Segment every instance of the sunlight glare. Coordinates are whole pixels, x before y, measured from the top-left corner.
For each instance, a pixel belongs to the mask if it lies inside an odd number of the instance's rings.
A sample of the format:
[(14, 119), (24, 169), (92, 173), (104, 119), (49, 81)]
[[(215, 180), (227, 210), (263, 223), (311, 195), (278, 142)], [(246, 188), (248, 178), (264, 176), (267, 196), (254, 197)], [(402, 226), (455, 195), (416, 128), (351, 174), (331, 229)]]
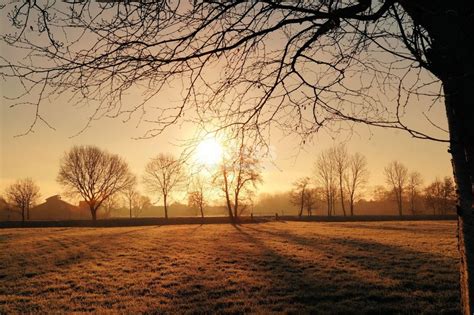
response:
[(196, 155), (198, 163), (204, 164), (208, 166), (213, 166), (220, 162), (222, 155), (222, 147), (216, 139), (212, 138), (208, 138), (198, 143)]

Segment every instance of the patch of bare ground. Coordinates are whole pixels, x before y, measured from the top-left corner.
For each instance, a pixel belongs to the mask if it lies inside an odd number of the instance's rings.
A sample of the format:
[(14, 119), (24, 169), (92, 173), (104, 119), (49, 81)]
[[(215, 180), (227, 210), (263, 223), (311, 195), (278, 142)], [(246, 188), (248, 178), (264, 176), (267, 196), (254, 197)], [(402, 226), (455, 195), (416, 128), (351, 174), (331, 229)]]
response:
[(46, 313), (83, 312), (116, 313), (314, 313), (437, 313), (458, 313), (458, 265), (455, 222), (441, 221), (427, 222), (357, 222), (347, 223), (279, 222), (233, 226), (228, 224), (216, 225), (190, 225), (151, 227), (10, 229), (0, 230), (0, 313)]

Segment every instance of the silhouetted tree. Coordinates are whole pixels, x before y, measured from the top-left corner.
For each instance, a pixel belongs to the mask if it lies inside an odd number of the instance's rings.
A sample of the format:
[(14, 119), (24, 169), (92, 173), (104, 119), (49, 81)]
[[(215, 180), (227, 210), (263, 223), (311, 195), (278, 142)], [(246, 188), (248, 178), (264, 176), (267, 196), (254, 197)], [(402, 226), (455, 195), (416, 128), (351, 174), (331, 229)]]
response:
[(338, 181), (339, 191), (339, 195), (341, 203), (341, 207), (344, 216), (346, 216), (344, 186), (344, 178), (346, 175), (347, 170), (349, 166), (350, 161), (349, 160), (350, 158), (345, 145), (344, 144), (340, 144), (330, 149), (330, 154), (334, 164), (334, 168)]
[(168, 217), (168, 203), (170, 195), (173, 191), (181, 186), (185, 181), (185, 173), (182, 161), (169, 154), (159, 154), (159, 155), (151, 159), (145, 167), (145, 173), (143, 177), (143, 181), (151, 192), (160, 192), (163, 198), (163, 204), (166, 220)]
[(336, 192), (337, 190), (336, 185), (337, 179), (334, 162), (332, 158), (331, 150), (327, 150), (322, 152), (321, 152), (315, 164), (315, 173), (317, 182), (323, 187), (325, 194), (325, 198), (327, 206), (327, 213), (329, 217), (335, 214), (335, 208)]
[(134, 177), (130, 172), (127, 163), (117, 155), (106, 152), (95, 146), (75, 146), (65, 153), (60, 163), (60, 168), (57, 180), (60, 184), (64, 186), (68, 193), (73, 195), (82, 197), (89, 207), (93, 221), (97, 219), (97, 212), (100, 207), (110, 196), (123, 191), (134, 184)]
[(122, 193), (125, 198), (127, 203), (128, 203), (129, 213), (129, 217), (132, 218), (132, 210), (134, 206), (134, 204), (139, 196), (139, 192), (136, 190), (137, 180), (135, 176), (133, 176), (133, 183), (122, 192)]
[[(78, 101), (100, 100), (92, 120), (101, 116), (133, 115), (136, 111), (145, 110), (146, 102), (174, 81), (182, 78), (186, 85), (183, 105), (159, 109), (154, 118), (157, 126), (145, 135), (156, 135), (183, 116), (185, 105), (194, 104), (199, 115), (220, 116), (224, 125), (255, 125), (260, 132), (275, 121), (282, 128), (307, 136), (328, 124), (346, 121), (404, 130), (418, 138), (440, 140), (407, 126), (403, 118), (404, 109), (412, 95), (431, 97), (441, 81), (444, 93), (454, 171), (459, 196), (459, 247), (461, 255), (461, 295), (464, 314), (471, 314), (474, 307), (474, 217), (473, 204), (474, 158), (474, 113), (471, 105), (474, 65), (471, 44), (474, 40), (473, 1), (388, 0), (322, 1), (194, 1), (187, 3), (166, 1), (97, 3), (88, 0), (81, 2), (63, 3), (58, 10), (50, 2), (26, 1), (19, 4), (13, 1), (4, 5), (2, 12), (11, 22), (15, 30), (1, 38), (18, 49), (28, 49), (26, 59), (18, 53), (19, 62), (2, 62), (1, 71), (4, 78), (15, 77), (28, 93), (39, 89), (38, 96), (32, 103), (38, 106), (30, 129), (43, 119), (39, 110), (42, 100), (49, 99), (50, 92), (59, 93), (70, 91), (79, 95)], [(135, 83), (149, 88), (144, 101), (126, 107), (120, 99)], [(389, 107), (383, 94), (393, 88), (396, 92), (395, 106)], [(216, 66), (224, 67), (213, 83)], [(230, 105), (222, 110), (223, 99)]]
[(305, 190), (303, 195), (304, 199), (304, 205), (308, 216), (312, 216), (313, 214), (313, 210), (315, 210), (317, 206), (318, 200), (318, 190), (314, 188), (313, 189), (309, 188)]
[(148, 208), (152, 206), (152, 204), (150, 198), (147, 196), (143, 196), (145, 195), (138, 194), (137, 197), (134, 202), (133, 211), (135, 217), (139, 217), (143, 210)]
[(298, 206), (299, 208), (298, 216), (301, 217), (303, 213), (305, 206), (306, 195), (305, 194), (307, 190), (310, 183), (310, 178), (308, 177), (304, 177), (299, 179), (295, 182), (293, 184), (294, 187), (291, 193), (291, 201), (293, 204)]
[(347, 173), (344, 178), (345, 186), (349, 196), (350, 212), (351, 216), (355, 215), (354, 214), (354, 205), (360, 189), (362, 189), (366, 184), (368, 180), (369, 174), (367, 167), (367, 162), (366, 157), (358, 153), (356, 153), (349, 157)]
[(406, 186), (408, 179), (408, 171), (406, 167), (398, 161), (393, 161), (387, 165), (384, 170), (385, 175), (387, 184), (390, 185), (396, 201), (399, 214), (401, 217), (403, 214), (403, 197)]
[(257, 188), (257, 185), (262, 182), (260, 161), (257, 156), (256, 148), (245, 143), (244, 132), (234, 139), (229, 140), (225, 149), (226, 155), (214, 175), (213, 182), (221, 189), (224, 194), (227, 210), (231, 220), (237, 220), (245, 207), (245, 202), (251, 201), (252, 195), (252, 191)]
[(212, 188), (207, 184), (207, 180), (199, 174), (195, 174), (191, 180), (191, 192), (188, 193), (188, 206), (195, 209), (199, 210), (202, 219), (204, 216), (204, 209), (207, 205), (206, 198), (206, 190), (207, 192)]
[(6, 188), (6, 197), (9, 203), (20, 209), (22, 217), (22, 221), (25, 221), (25, 212), (26, 214), (26, 219), (29, 220), (30, 218), (30, 214), (29, 212), (32, 205), (36, 202), (40, 195), (39, 188), (31, 178), (25, 178), (17, 181)]
[(416, 200), (418, 199), (420, 191), (420, 187), (422, 186), (423, 182), (423, 181), (422, 177), (420, 173), (416, 171), (414, 171), (409, 173), (407, 186), (409, 202), (410, 206), (410, 210), (413, 215), (416, 214)]
[(455, 192), (454, 185), (451, 178), (446, 177), (442, 180), (437, 178), (430, 184), (425, 188), (424, 192), (424, 196), (427, 207), (432, 210), (434, 215), (439, 214), (443, 215), (450, 211), (454, 210), (455, 200)]

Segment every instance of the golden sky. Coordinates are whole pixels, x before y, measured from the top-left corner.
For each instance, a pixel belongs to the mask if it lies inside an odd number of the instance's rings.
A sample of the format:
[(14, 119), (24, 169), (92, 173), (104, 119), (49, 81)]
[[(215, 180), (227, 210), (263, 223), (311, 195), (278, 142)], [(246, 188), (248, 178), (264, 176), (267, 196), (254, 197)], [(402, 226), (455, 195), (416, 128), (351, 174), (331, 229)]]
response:
[[(137, 140), (132, 138), (141, 136), (145, 128), (132, 122), (124, 123), (117, 119), (103, 119), (95, 122), (81, 134), (74, 136), (83, 126), (87, 120), (88, 108), (70, 108), (61, 98), (43, 107), (47, 119), (57, 130), (52, 130), (39, 124), (31, 134), (15, 138), (29, 127), (32, 119), (32, 108), (10, 108), (2, 100), (1, 113), (1, 148), (0, 191), (4, 191), (5, 186), (18, 178), (31, 177), (40, 185), (42, 196), (46, 197), (55, 194), (60, 194), (63, 190), (56, 182), (60, 158), (67, 149), (76, 144), (95, 145), (122, 156), (129, 164), (134, 173), (141, 176), (145, 165), (150, 158), (161, 152), (169, 152), (178, 155), (181, 151), (180, 141), (193, 135), (193, 126), (175, 126), (163, 134), (152, 139)], [(367, 156), (370, 173), (370, 186), (384, 184), (383, 167), (392, 160), (399, 160), (410, 169), (420, 171), (426, 183), (440, 177), (452, 174), (449, 155), (447, 151), (447, 144), (415, 139), (404, 132), (377, 128), (369, 128), (360, 125), (350, 134), (340, 133), (334, 140), (325, 130), (315, 136), (312, 142), (300, 148), (297, 144), (299, 139), (292, 135), (284, 137), (276, 131), (270, 142), (273, 159), (264, 161), (264, 183), (259, 190), (264, 192), (283, 191), (291, 188), (291, 184), (299, 177), (312, 175), (314, 162), (319, 152), (341, 141), (346, 143), (350, 152), (359, 152)], [(441, 105), (433, 116), (441, 122), (445, 119)], [(2, 94), (6, 92), (2, 86)]]
[[(43, 197), (61, 193), (62, 189), (56, 182), (60, 159), (64, 152), (76, 144), (95, 145), (121, 156), (128, 162), (132, 171), (140, 177), (148, 160), (157, 154), (167, 152), (179, 155), (182, 149), (179, 145), (181, 141), (195, 135), (195, 126), (187, 124), (173, 126), (163, 134), (151, 139), (133, 139), (142, 136), (149, 126), (143, 123), (138, 125), (136, 119), (125, 123), (118, 119), (109, 119), (105, 118), (92, 122), (91, 126), (81, 133), (76, 135), (85, 125), (94, 108), (94, 105), (73, 106), (68, 94), (48, 100), (41, 105), (41, 111), (45, 119), (57, 130), (52, 130), (40, 123), (35, 128), (33, 132), (21, 137), (15, 137), (28, 129), (34, 117), (34, 107), (30, 106), (8, 107), (11, 103), (3, 97), (13, 96), (20, 91), (17, 81), (1, 82), (0, 133), (0, 195), (7, 185), (20, 178), (31, 177), (40, 185)], [(437, 178), (452, 174), (447, 144), (415, 139), (405, 132), (358, 125), (350, 131), (332, 134), (323, 130), (303, 147), (298, 147), (299, 139), (294, 135), (283, 135), (279, 130), (273, 130), (269, 143), (273, 159), (264, 161), (264, 182), (259, 192), (272, 192), (288, 190), (296, 179), (303, 176), (313, 176), (313, 165), (319, 153), (333, 145), (342, 142), (347, 144), (349, 152), (359, 152), (367, 157), (370, 174), (370, 186), (384, 184), (383, 167), (393, 160), (398, 160), (405, 164), (409, 170), (417, 170), (424, 176), (425, 184)], [(429, 131), (430, 134), (446, 138), (446, 134), (430, 126), (420, 113), (428, 112), (431, 120), (441, 126), (447, 126), (443, 104), (438, 102), (431, 108), (422, 100), (410, 99), (407, 116), (410, 127)], [(160, 96), (160, 102), (165, 103), (175, 102), (181, 98), (181, 87), (177, 84), (168, 87)], [(2, 57), (11, 58), (15, 53), (8, 48), (0, 45), (0, 53)], [(136, 92), (132, 89), (128, 97), (133, 100)], [(3, 28), (6, 22), (2, 21)]]

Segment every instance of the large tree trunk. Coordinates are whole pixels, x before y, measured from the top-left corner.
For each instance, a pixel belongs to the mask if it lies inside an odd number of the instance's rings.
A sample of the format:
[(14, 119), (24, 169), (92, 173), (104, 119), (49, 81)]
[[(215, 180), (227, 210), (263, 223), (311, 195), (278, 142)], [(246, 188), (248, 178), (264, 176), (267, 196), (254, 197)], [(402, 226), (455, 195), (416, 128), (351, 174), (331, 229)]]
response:
[(457, 185), (458, 201), (458, 245), (461, 259), (460, 270), (461, 301), (463, 308), (463, 313), (471, 315), (474, 310), (474, 240), (473, 187), (474, 169), (473, 165), (474, 127), (474, 112), (471, 99), (474, 88), (474, 80), (470, 77), (459, 78), (455, 77), (449, 78), (444, 81), (445, 102), (450, 134), (450, 151), (452, 155), (452, 162), (455, 180)]
[(474, 7), (474, 1), (444, 1), (422, 0), (413, 1), (401, 0), (399, 2), (416, 24), (421, 26), (428, 32), (432, 45), (426, 53), (429, 69), (442, 81), (445, 95), (445, 104), (449, 128), (453, 170), (457, 187), (458, 201), (457, 209), (458, 215), (458, 243), (460, 255), (460, 278), (462, 313), (466, 315), (474, 313), (474, 264), (473, 191), (474, 169), (474, 108), (472, 98), (474, 87), (474, 64), (471, 46), (474, 39), (472, 14)]

